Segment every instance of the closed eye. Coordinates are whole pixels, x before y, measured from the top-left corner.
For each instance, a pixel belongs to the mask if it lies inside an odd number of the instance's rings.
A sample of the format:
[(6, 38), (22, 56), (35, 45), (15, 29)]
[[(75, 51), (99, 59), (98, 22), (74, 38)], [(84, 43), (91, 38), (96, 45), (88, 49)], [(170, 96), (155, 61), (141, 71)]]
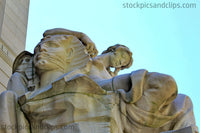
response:
[(51, 47), (56, 48), (60, 46), (58, 43), (52, 42), (47, 42), (46, 46), (47, 45), (49, 47)]

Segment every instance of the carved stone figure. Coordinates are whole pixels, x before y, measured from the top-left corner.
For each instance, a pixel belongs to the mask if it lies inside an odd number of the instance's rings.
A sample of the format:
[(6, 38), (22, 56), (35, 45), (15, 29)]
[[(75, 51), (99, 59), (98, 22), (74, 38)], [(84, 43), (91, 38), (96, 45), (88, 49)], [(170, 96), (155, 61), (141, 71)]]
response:
[[(95, 82), (100, 83), (103, 81), (101, 80), (110, 79), (115, 76), (116, 76), (118, 72), (122, 69), (127, 68), (131, 66), (133, 61), (132, 57), (132, 53), (126, 46), (117, 44), (117, 45), (112, 46), (110, 47), (106, 50), (100, 55), (92, 59), (91, 68), (89, 73), (88, 76), (95, 81)], [(115, 69), (115, 71), (113, 73), (110, 69), (110, 67), (116, 68)]]
[[(96, 62), (100, 62), (104, 65), (106, 69), (112, 77), (116, 76), (120, 70), (122, 70), (126, 68), (129, 68), (132, 64), (133, 60), (132, 56), (132, 52), (130, 51), (128, 47), (127, 47), (123, 45), (117, 44), (113, 46), (109, 46), (111, 47), (107, 48), (107, 50), (103, 51), (101, 55), (98, 56), (93, 59)], [(111, 67), (116, 69), (115, 70), (113, 73), (110, 69)]]
[[(89, 37), (82, 33), (63, 29), (52, 29), (46, 31), (43, 35), (43, 39), (38, 43), (34, 50), (33, 62), (34, 74), (34, 90), (29, 90), (27, 85), (22, 84), (21, 90), (25, 94), (18, 94), (14, 88), (4, 92), (0, 96), (0, 132), (35, 133), (148, 133), (157, 133), (176, 130), (191, 126), (194, 132), (198, 133), (198, 129), (195, 124), (191, 100), (185, 95), (181, 94), (177, 94), (177, 86), (175, 81), (171, 76), (154, 72), (149, 72), (146, 70), (140, 70), (134, 71), (129, 74), (117, 75), (119, 69), (128, 68), (133, 63), (132, 54), (128, 48), (123, 45), (115, 45), (97, 57), (97, 50), (94, 44)], [(109, 71), (110, 66), (116, 68), (114, 74)]]
[(23, 94), (29, 90), (33, 90), (34, 88), (34, 79), (36, 78), (34, 73), (35, 73), (32, 60), (33, 54), (27, 51), (23, 51), (17, 56), (13, 64), (13, 74), (10, 79), (7, 87), (7, 91), (8, 90), (14, 91), (18, 96), (24, 95)]

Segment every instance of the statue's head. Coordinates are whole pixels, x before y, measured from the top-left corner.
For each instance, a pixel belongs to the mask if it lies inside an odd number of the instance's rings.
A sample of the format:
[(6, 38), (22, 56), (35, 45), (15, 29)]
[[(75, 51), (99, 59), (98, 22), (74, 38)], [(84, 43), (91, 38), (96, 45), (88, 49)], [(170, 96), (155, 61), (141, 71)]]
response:
[(110, 53), (110, 67), (113, 67), (122, 69), (129, 68), (132, 64), (133, 60), (132, 56), (132, 52), (129, 49), (129, 48), (124, 45), (118, 44), (115, 45), (110, 47), (106, 50), (101, 53), (103, 54)]
[(60, 71), (64, 73), (71, 71), (74, 69), (83, 67), (89, 61), (89, 57), (86, 51), (85, 50), (85, 46), (81, 43), (79, 39), (78, 40), (75, 36), (69, 35), (48, 35), (43, 38), (34, 49), (34, 64), (37, 69), (41, 72), (50, 71)]
[(17, 72), (24, 72), (28, 65), (31, 64), (32, 64), (31, 59), (33, 56), (33, 54), (27, 51), (22, 51), (15, 59), (13, 64), (12, 73)]

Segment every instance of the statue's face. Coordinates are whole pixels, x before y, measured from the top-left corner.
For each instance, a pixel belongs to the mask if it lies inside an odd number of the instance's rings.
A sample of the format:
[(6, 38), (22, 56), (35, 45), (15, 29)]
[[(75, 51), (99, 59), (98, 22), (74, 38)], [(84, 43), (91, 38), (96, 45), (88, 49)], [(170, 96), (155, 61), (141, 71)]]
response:
[(119, 68), (123, 66), (125, 66), (129, 63), (130, 59), (130, 55), (123, 49), (120, 49), (116, 51), (111, 53), (110, 56), (110, 63), (111, 67)]
[(31, 56), (27, 55), (22, 59), (20, 64), (17, 68), (18, 71), (25, 71), (25, 70), (29, 64), (30, 60), (31, 60)]
[(49, 70), (64, 69), (66, 56), (66, 51), (64, 47), (61, 43), (61, 37), (55, 36), (50, 36), (46, 38), (45, 38), (35, 47), (34, 52), (34, 63), (36, 67), (37, 68), (41, 70)]

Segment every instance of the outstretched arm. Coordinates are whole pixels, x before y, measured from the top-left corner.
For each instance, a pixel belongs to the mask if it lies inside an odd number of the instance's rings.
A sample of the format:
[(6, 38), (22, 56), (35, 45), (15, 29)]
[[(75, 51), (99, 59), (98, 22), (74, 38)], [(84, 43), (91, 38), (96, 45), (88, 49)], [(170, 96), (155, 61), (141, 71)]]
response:
[(52, 29), (45, 31), (43, 35), (44, 37), (48, 35), (58, 35), (60, 34), (71, 35), (75, 36), (85, 45), (88, 52), (92, 58), (96, 56), (98, 54), (98, 50), (97, 50), (95, 45), (93, 41), (85, 34), (84, 33), (70, 30), (61, 28), (54, 28), (56, 29)]
[(107, 79), (100, 82), (99, 85), (104, 89), (108, 91), (114, 91), (120, 89), (122, 89), (126, 91), (130, 91), (129, 90), (131, 87), (131, 83), (130, 74), (125, 74), (121, 75), (114, 77), (110, 79)]

